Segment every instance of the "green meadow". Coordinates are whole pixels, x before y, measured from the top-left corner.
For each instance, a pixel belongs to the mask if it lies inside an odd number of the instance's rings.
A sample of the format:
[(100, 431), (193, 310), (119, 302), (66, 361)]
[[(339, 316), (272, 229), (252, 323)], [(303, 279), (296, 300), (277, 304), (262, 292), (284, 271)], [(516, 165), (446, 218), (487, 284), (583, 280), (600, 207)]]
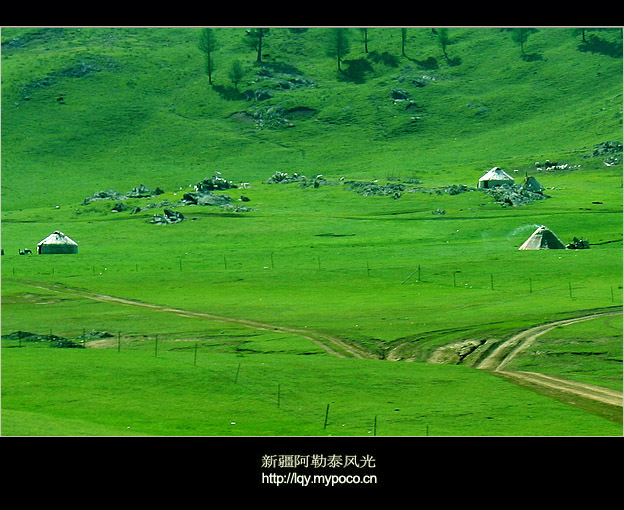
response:
[[(449, 27), (447, 45), (442, 49), (439, 29), (408, 27), (403, 55), (400, 28), (370, 28), (367, 54), (360, 29), (351, 28), (340, 72), (330, 50), (332, 28), (269, 29), (260, 63), (243, 28), (216, 27), (212, 86), (198, 45), (202, 28), (2, 28), (2, 434), (9, 436), (184, 436), (620, 436), (623, 422), (551, 398), (465, 364), (427, 364), (436, 348), (467, 340), (499, 342), (528, 327), (622, 306), (622, 31), (589, 29), (583, 36), (572, 28), (537, 28), (520, 48), (505, 29)], [(542, 337), (511, 367), (622, 390), (622, 319), (618, 314), (555, 329)], [(480, 177), (496, 165), (522, 183), (527, 174), (538, 178), (548, 198), (515, 205), (503, 204), (476, 186)], [(523, 251), (517, 249), (539, 225), (546, 225), (567, 245), (575, 237), (589, 241), (591, 249)], [(237, 187), (213, 192), (229, 199), (228, 205), (182, 205), (180, 200), (202, 181), (217, 174)], [(56, 230), (78, 242), (78, 255), (37, 255), (37, 243)], [(84, 201), (103, 189), (125, 193), (142, 184), (163, 194), (123, 200), (124, 210), (112, 212), (119, 200)], [(68, 338), (80, 348), (65, 349), (8, 335), (18, 331)], [(184, 221), (164, 225), (151, 223), (166, 208), (183, 214)], [(354, 185), (393, 186), (401, 192), (364, 194)], [(276, 171), (306, 176), (305, 181), (270, 183)], [(332, 354), (317, 341), (330, 336), (344, 343)], [(235, 60), (242, 65), (243, 77), (235, 84), (230, 77)], [(599, 144), (616, 141), (620, 151), (598, 153)], [(133, 301), (126, 303), (91, 299), (95, 293)], [(350, 347), (367, 355), (354, 358)]]

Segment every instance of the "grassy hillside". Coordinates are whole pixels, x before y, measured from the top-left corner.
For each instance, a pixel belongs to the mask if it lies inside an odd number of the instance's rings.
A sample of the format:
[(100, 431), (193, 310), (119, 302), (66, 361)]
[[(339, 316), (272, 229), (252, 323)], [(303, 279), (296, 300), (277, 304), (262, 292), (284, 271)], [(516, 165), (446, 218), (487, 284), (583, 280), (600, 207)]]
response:
[[(408, 28), (403, 56), (400, 28), (370, 28), (367, 54), (359, 28), (350, 30), (350, 50), (340, 62), (326, 54), (329, 29), (270, 28), (259, 64), (243, 28), (218, 28), (211, 87), (198, 44), (201, 28), (2, 28), (2, 335), (20, 330), (76, 338), (88, 331), (112, 332), (110, 343), (85, 342), (90, 349), (57, 350), (3, 339), (3, 433), (127, 434), (125, 421), (139, 419), (138, 434), (368, 435), (375, 414), (389, 421), (380, 434), (419, 435), (436, 420), (439, 435), (620, 435), (622, 425), (530, 392), (466, 366), (453, 367), (424, 364), (438, 347), (458, 341), (498, 341), (526, 327), (622, 304), (622, 152), (600, 144), (622, 141), (622, 32), (589, 30), (584, 37), (569, 28), (539, 28), (521, 48), (505, 29), (449, 28), (446, 48), (431, 28)], [(518, 359), (519, 367), (621, 389), (622, 346), (612, 322), (593, 320), (575, 332), (545, 338), (538, 350), (549, 354)], [(476, 189), (478, 178), (497, 165), (522, 182), (526, 174), (538, 177), (547, 198), (511, 205)], [(518, 251), (518, 247), (542, 223), (568, 244), (576, 237), (590, 241), (590, 250)], [(217, 172), (237, 187), (214, 192), (225, 205), (183, 205), (179, 200)], [(57, 229), (79, 242), (78, 255), (19, 256)], [(230, 374), (241, 362), (272, 373), (252, 379), (243, 396), (217, 378), (197, 381), (196, 374)], [(329, 355), (300, 332), (331, 336), (371, 354), (368, 360), (340, 359)], [(316, 419), (330, 402), (359, 417), (351, 428), (318, 429)], [(210, 424), (188, 406), (195, 391), (223, 395)], [(181, 310), (177, 313), (85, 299), (84, 290)], [(275, 386), (290, 383), (292, 401), (311, 402), (286, 416), (283, 408), (273, 409)], [(125, 194), (141, 184), (164, 193), (142, 198), (84, 200), (105, 189)], [(181, 223), (158, 225), (151, 221), (166, 208), (185, 215)], [(231, 429), (228, 408), (249, 416), (246, 429)], [(306, 180), (269, 183), (275, 172), (304, 175)], [(245, 75), (235, 87), (229, 77), (233, 61), (240, 61)], [(162, 417), (151, 406), (170, 406), (178, 398), (177, 417)], [(469, 389), (474, 413), (457, 411), (461, 394)], [(126, 356), (112, 386), (96, 374), (114, 372), (119, 356)], [(274, 332), (237, 324), (233, 320), (251, 320), (275, 326)], [(425, 410), (412, 385), (423, 383), (431, 403)], [(130, 391), (113, 404), (106, 395), (127, 383)], [(62, 397), (43, 388), (48, 377), (58, 379)], [(149, 391), (155, 385), (172, 394), (161, 402)], [(83, 389), (71, 383), (88, 373), (94, 379)], [(99, 413), (80, 403), (95, 394)], [(565, 347), (568, 338), (582, 339), (583, 349)], [(211, 321), (181, 311), (220, 316)], [(539, 413), (527, 413), (523, 405), (540, 407)], [(199, 363), (193, 363), (194, 346), (199, 345)], [(56, 370), (60, 358), (72, 364)], [(33, 386), (19, 387), (30, 376)]]
[[(2, 34), (3, 209), (10, 210), (33, 199), (20, 184), (22, 175), (28, 175), (29, 190), (46, 185), (47, 194), (36, 201), (51, 206), (63, 200), (74, 203), (102, 187), (129, 188), (150, 177), (153, 186), (167, 188), (198, 180), (217, 170), (236, 180), (267, 179), (275, 170), (363, 178), (415, 175), (432, 185), (463, 181), (472, 182), (492, 166), (524, 168), (546, 158), (574, 163), (601, 141), (621, 138), (622, 102), (621, 41), (616, 33), (597, 33), (611, 45), (586, 43), (569, 28), (542, 28), (527, 39), (525, 57), (506, 31), (494, 28), (450, 28), (446, 60), (436, 35), (426, 28), (408, 28), (404, 58), (401, 54), (401, 29), (371, 28), (367, 55), (358, 29), (352, 29), (350, 49), (338, 74), (336, 60), (326, 55), (328, 29), (314, 28), (299, 32), (274, 27), (265, 38), (263, 64), (256, 63), (256, 53), (244, 44), (244, 28), (215, 28), (219, 48), (214, 54), (213, 88), (204, 69), (204, 55), (198, 48), (200, 28), (102, 28), (32, 29), (4, 28)], [(235, 94), (228, 75), (232, 61), (240, 60), (246, 73)], [(260, 101), (243, 99), (260, 88), (273, 96)], [(392, 89), (406, 91), (409, 101), (393, 101)], [(277, 119), (265, 112), (292, 111)], [(254, 121), (253, 116), (264, 115), (264, 125)]]

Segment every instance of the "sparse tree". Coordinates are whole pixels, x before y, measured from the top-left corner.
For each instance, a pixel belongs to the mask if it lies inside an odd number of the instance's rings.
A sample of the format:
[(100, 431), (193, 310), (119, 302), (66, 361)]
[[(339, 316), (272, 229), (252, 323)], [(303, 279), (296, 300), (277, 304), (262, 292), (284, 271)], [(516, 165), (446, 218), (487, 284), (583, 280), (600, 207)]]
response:
[(245, 40), (257, 53), (256, 62), (261, 64), (262, 60), (263, 39), (269, 34), (271, 28), (253, 28), (246, 31), (246, 36)]
[(405, 57), (405, 48), (407, 36), (407, 28), (401, 28), (401, 55)]
[(450, 39), (448, 33), (448, 28), (439, 28), (437, 31), (437, 38), (439, 43), (441, 47), (445, 58), (448, 60), (448, 57), (446, 49), (449, 43), (450, 43)]
[(520, 45), (522, 56), (526, 55), (524, 48), (524, 44), (525, 44), (530, 34), (537, 32), (537, 29), (533, 28), (515, 28), (511, 30), (511, 40)]
[(329, 36), (327, 46), (327, 55), (331, 57), (335, 57), (337, 60), (338, 71), (341, 72), (341, 62), (344, 56), (350, 52), (349, 29), (347, 28), (329, 28)]
[(581, 35), (582, 41), (583, 43), (587, 42), (586, 39), (585, 35), (587, 30), (589, 29), (582, 27), (580, 28), (574, 28), (572, 31), (573, 35), (575, 35), (575, 36), (579, 34)]
[(200, 35), (199, 45), (198, 46), (201, 51), (205, 53), (206, 63), (206, 72), (208, 75), (210, 85), (212, 85), (212, 75), (214, 68), (214, 62), (212, 58), (212, 53), (218, 48), (218, 44), (212, 28), (203, 28)]
[(368, 35), (368, 28), (360, 28), (361, 33), (362, 31), (364, 45), (365, 53), (368, 54), (368, 44), (369, 40)]
[(231, 65), (229, 73), (229, 77), (233, 84), (236, 90), (238, 91), (238, 85), (242, 79), (244, 75), (244, 71), (242, 65), (239, 60), (234, 60)]

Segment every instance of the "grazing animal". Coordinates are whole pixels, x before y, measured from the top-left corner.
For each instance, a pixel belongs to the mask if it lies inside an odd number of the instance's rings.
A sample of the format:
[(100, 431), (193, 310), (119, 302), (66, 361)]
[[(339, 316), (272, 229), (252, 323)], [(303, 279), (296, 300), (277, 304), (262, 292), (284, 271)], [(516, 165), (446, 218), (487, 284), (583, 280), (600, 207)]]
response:
[(25, 250), (18, 249), (20, 255), (32, 254), (32, 251), (29, 249), (23, 249)]

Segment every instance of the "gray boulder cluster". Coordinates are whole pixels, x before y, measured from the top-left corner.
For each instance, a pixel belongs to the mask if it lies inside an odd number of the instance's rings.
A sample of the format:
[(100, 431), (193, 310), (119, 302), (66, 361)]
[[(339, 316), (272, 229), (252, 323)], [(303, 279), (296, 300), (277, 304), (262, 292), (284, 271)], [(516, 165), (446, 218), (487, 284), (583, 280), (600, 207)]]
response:
[(400, 198), (401, 194), (408, 188), (404, 184), (398, 183), (391, 183), (381, 184), (376, 181), (345, 181), (344, 183), (347, 188), (363, 196), (393, 196), (393, 198)]
[[(173, 210), (173, 208), (191, 205), (210, 206), (216, 206), (228, 211), (239, 213), (253, 211), (250, 207), (234, 206), (231, 196), (213, 192), (238, 188), (233, 182), (223, 178), (220, 172), (216, 172), (212, 177), (203, 180), (192, 186), (193, 190), (183, 194), (183, 198), (175, 202), (165, 201), (130, 208), (123, 201), (133, 198), (146, 198), (160, 195), (164, 193), (160, 188), (153, 190), (143, 185), (133, 188), (130, 192), (123, 194), (113, 190), (107, 190), (98, 192), (82, 201), (84, 206), (96, 201), (111, 200), (116, 202), (110, 212), (121, 212), (130, 209), (130, 214), (134, 214), (151, 209), (164, 207), (162, 214), (155, 214), (149, 222), (153, 224), (166, 225), (178, 223), (186, 219), (183, 214)], [(249, 197), (241, 196), (240, 201), (249, 202)]]
[[(275, 97), (280, 91), (311, 87), (315, 85), (314, 81), (303, 76), (300, 71), (293, 66), (281, 63), (270, 64), (266, 63), (257, 72), (254, 81), (258, 86), (243, 93), (243, 97), (248, 101), (259, 103)], [(292, 118), (306, 118), (316, 113), (316, 110), (304, 107), (292, 108), (288, 109), (279, 105), (257, 106), (250, 112), (238, 112), (234, 118), (238, 120), (252, 120), (258, 128), (268, 127), (273, 128), (293, 127)]]
[(267, 88), (271, 88), (279, 90), (287, 90), (300, 87), (309, 87), (314, 85), (314, 81), (303, 76), (300, 71), (290, 65), (282, 63), (265, 64), (257, 71), (255, 81), (264, 83)]
[[(528, 185), (521, 184), (499, 185), (493, 188), (479, 188), (453, 184), (438, 188), (423, 188), (416, 186), (420, 181), (413, 179), (403, 182), (389, 182), (381, 183), (377, 180), (367, 181), (344, 180), (334, 181), (326, 179), (321, 175), (310, 178), (297, 173), (291, 175), (286, 172), (276, 171), (266, 182), (270, 184), (284, 184), (297, 183), (302, 187), (318, 187), (322, 185), (344, 185), (347, 189), (363, 196), (390, 196), (395, 199), (399, 199), (403, 193), (424, 193), (440, 195), (444, 194), (453, 195), (473, 191), (481, 191), (492, 197), (495, 202), (503, 206), (519, 206), (528, 204), (537, 200), (542, 200), (548, 198), (541, 190), (537, 191), (533, 189)], [(437, 214), (442, 214), (438, 211), (433, 212)]]
[(307, 182), (306, 176), (295, 173), (291, 175), (285, 172), (277, 171), (267, 180), (267, 184), (287, 184), (296, 182), (301, 183)]
[(158, 187), (154, 191), (142, 184), (141, 185), (124, 194), (121, 193), (115, 190), (107, 190), (96, 192), (91, 196), (84, 199), (83, 206), (95, 201), (108, 200), (123, 200), (135, 198), (145, 198), (159, 195), (164, 193), (164, 191)]
[(218, 190), (224, 190), (228, 189), (237, 188), (237, 185), (233, 184), (233, 182), (225, 179), (220, 172), (216, 172), (214, 176), (203, 180), (199, 183), (194, 186), (195, 190), (199, 192), (208, 192)]
[(485, 189), (480, 190), (488, 194), (493, 198), (495, 202), (503, 206), (514, 206), (512, 207), (526, 205), (535, 201), (550, 198), (540, 191), (534, 191), (523, 185), (517, 184), (510, 185), (505, 184), (503, 185), (499, 185), (493, 188)]
[(174, 223), (178, 223), (185, 220), (185, 216), (178, 212), (168, 209), (164, 209), (163, 214), (155, 214), (150, 222), (155, 224), (166, 225)]
[(50, 334), (44, 335), (29, 332), (19, 331), (8, 334), (2, 335), (2, 340), (15, 340), (21, 342), (49, 342), (50, 347), (63, 348), (84, 348), (84, 345), (75, 342), (69, 339)]
[(567, 250), (568, 249), (589, 249), (590, 245), (588, 241), (574, 237), (572, 242), (566, 245)]
[(598, 157), (603, 158), (603, 161), (606, 166), (614, 166), (622, 163), (623, 144), (618, 141), (606, 141), (595, 145), (593, 152), (585, 157)]
[(222, 206), (226, 205), (232, 202), (232, 199), (229, 195), (217, 194), (210, 192), (205, 192), (197, 191), (195, 192), (191, 192), (185, 193), (179, 204), (182, 205)]

